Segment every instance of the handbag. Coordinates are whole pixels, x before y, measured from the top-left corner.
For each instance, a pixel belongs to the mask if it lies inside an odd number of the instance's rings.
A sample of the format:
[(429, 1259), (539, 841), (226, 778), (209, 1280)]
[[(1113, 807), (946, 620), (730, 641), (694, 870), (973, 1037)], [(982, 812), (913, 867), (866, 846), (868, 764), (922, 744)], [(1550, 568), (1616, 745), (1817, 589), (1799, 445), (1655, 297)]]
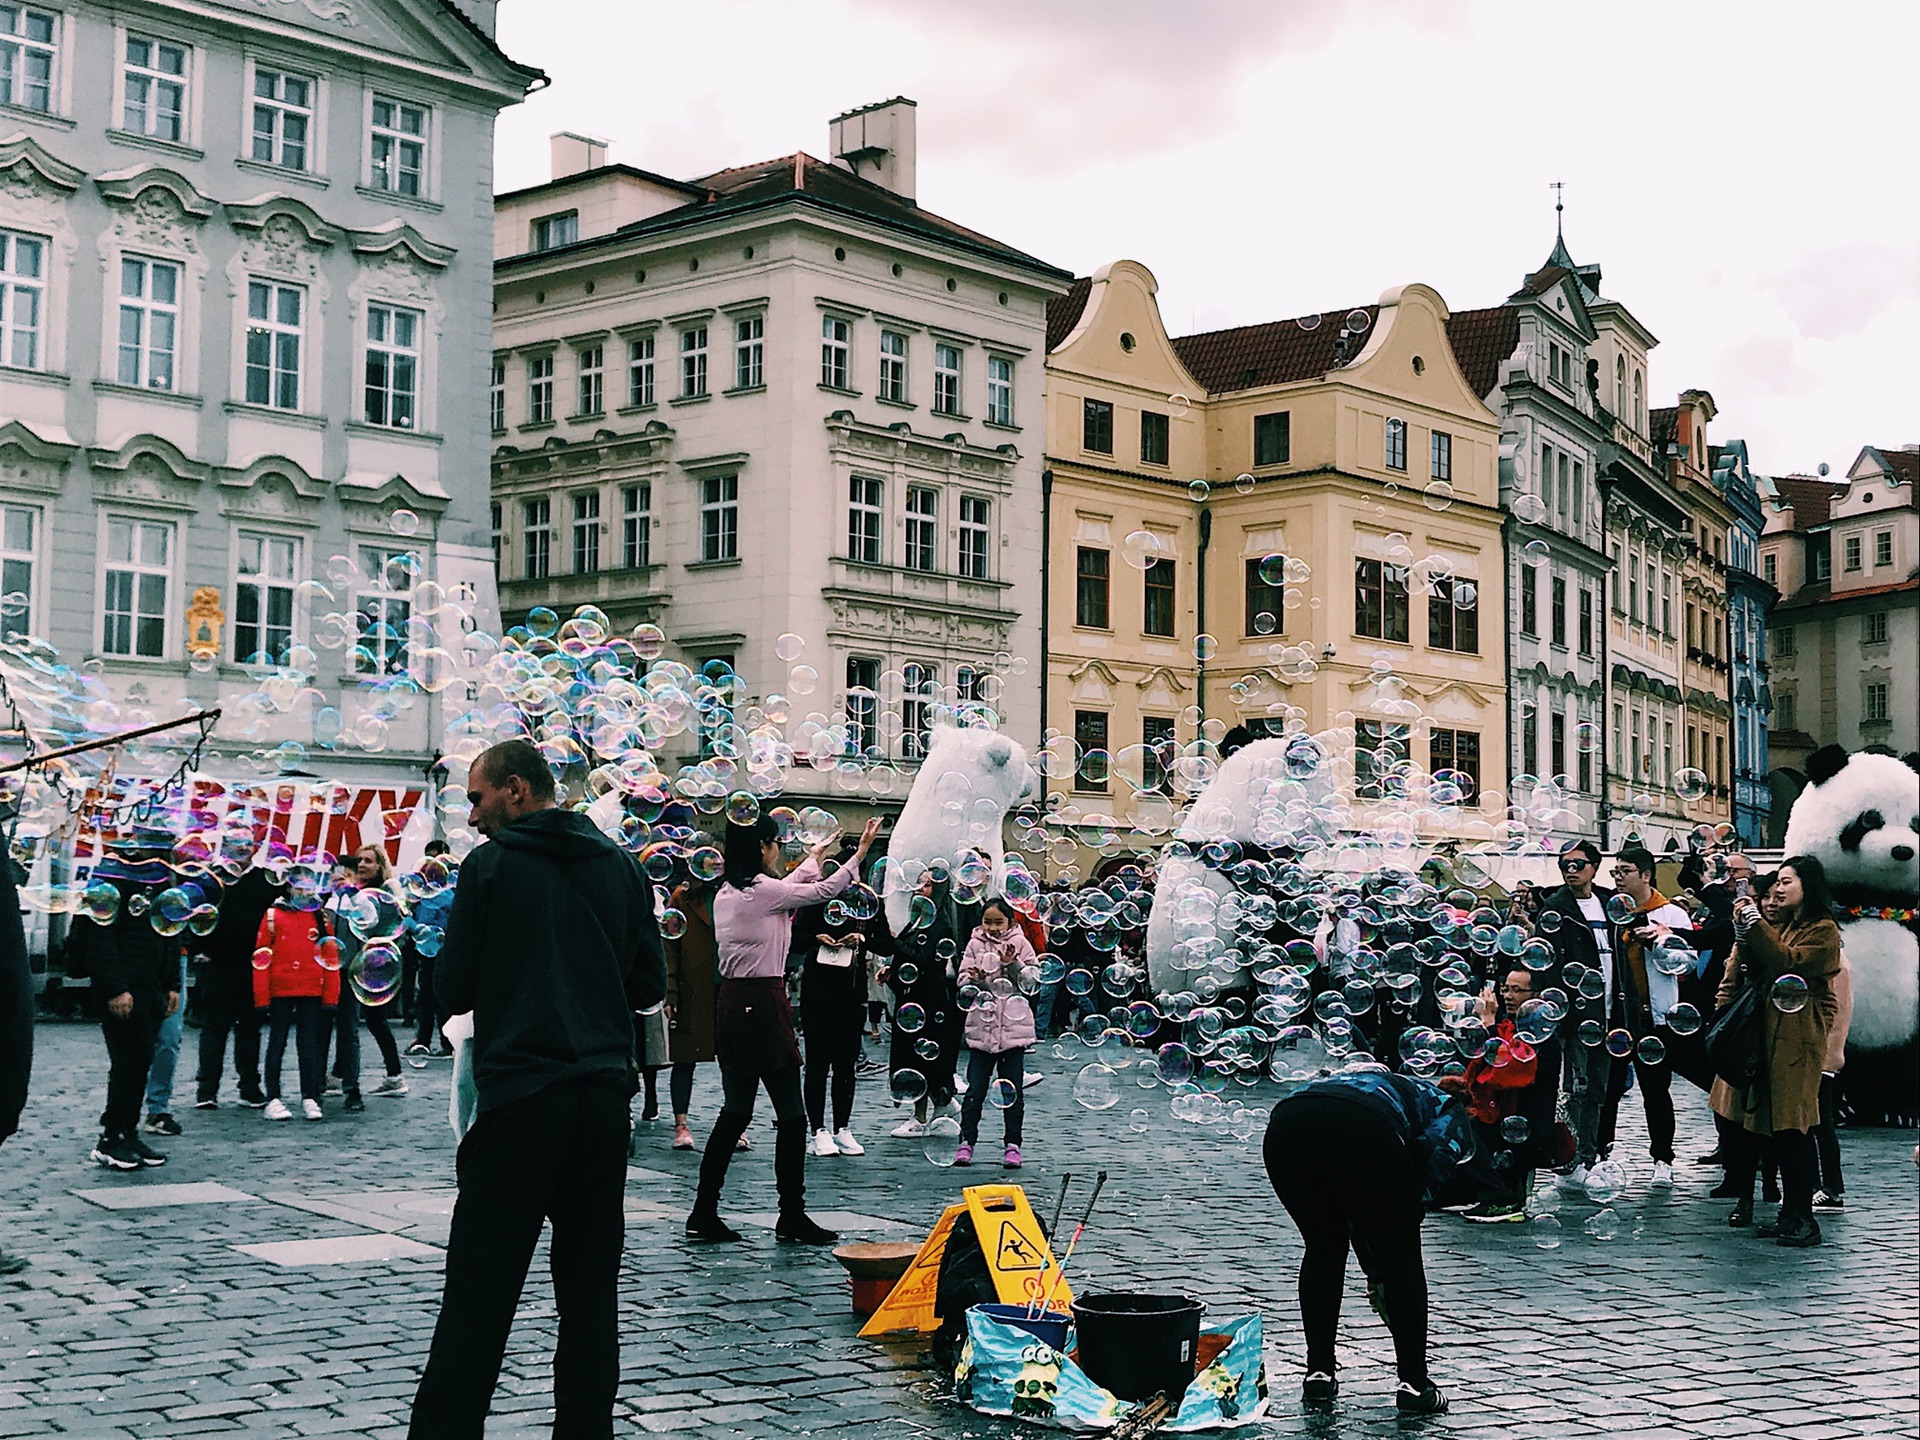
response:
[(1763, 1068), (1765, 1007), (1760, 987), (1750, 984), (1742, 987), (1709, 1027), (1705, 1036), (1705, 1049), (1713, 1072), (1737, 1090), (1750, 1086), (1760, 1077)]
[(668, 1041), (668, 1024), (664, 1011), (664, 1002), (636, 1013), (634, 1018), (639, 1065), (646, 1069), (670, 1064)]

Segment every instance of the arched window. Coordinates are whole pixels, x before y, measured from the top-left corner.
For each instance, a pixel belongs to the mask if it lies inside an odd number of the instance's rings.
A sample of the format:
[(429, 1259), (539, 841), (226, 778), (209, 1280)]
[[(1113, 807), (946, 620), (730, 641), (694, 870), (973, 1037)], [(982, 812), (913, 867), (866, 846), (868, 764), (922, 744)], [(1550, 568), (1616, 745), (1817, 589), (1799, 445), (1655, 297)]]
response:
[(1637, 432), (1644, 434), (1646, 430), (1643, 397), (1643, 372), (1636, 367), (1633, 377), (1634, 424)]
[(1614, 410), (1616, 414), (1624, 416), (1626, 411), (1627, 395), (1626, 368), (1623, 356), (1617, 356), (1616, 361), (1616, 379), (1614, 395)]

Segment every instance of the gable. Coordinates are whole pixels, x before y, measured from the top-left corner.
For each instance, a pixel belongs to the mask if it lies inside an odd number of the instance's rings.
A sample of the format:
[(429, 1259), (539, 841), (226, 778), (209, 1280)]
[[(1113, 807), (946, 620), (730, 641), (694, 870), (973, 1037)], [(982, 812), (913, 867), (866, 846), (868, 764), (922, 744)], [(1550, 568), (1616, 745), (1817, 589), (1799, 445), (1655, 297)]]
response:
[(1382, 295), (1376, 320), (1361, 354), (1347, 367), (1343, 377), (1382, 395), (1403, 398), (1444, 412), (1481, 418), (1491, 425), (1499, 423), (1463, 373), (1447, 332), (1448, 310), (1440, 295), (1429, 287), (1417, 283), (1391, 289)]
[(259, 18), (262, 28), (330, 48), (381, 54), (451, 79), (463, 78), (522, 96), (539, 70), (513, 62), (457, 9), (456, 0), (226, 0), (226, 7)]
[(1122, 259), (1101, 268), (1090, 278), (1083, 307), (1070, 330), (1048, 354), (1049, 368), (1157, 390), (1164, 395), (1183, 394), (1194, 400), (1204, 396), (1204, 387), (1182, 363), (1166, 333), (1157, 302), (1157, 280), (1143, 264)]

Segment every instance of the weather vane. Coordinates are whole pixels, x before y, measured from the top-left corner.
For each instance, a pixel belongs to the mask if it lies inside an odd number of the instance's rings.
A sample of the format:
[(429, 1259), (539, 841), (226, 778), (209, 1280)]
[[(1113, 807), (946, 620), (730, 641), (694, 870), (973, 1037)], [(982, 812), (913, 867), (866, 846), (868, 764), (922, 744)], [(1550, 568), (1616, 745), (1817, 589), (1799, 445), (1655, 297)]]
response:
[(1564, 182), (1556, 181), (1550, 183), (1550, 187), (1556, 191), (1556, 233), (1558, 238), (1563, 235), (1562, 222), (1561, 218), (1564, 210), (1563, 198)]

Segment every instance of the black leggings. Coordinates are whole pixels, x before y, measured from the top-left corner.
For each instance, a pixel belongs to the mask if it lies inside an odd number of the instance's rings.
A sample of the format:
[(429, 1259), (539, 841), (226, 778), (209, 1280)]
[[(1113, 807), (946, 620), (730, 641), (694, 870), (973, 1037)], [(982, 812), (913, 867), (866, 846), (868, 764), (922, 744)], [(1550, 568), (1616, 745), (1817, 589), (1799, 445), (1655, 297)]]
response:
[(1828, 1195), (1837, 1197), (1845, 1193), (1836, 1125), (1839, 1090), (1838, 1075), (1823, 1073), (1819, 1091), (1819, 1122), (1810, 1133), (1815, 1147), (1818, 1187)]
[[(672, 1112), (676, 1119), (689, 1113), (696, 1061), (681, 1061), (672, 1063), (669, 1082)], [(657, 1077), (663, 1066), (645, 1066), (642, 1072), (644, 1083), (645, 1105), (648, 1110), (657, 1110)]]
[(1265, 1166), (1276, 1193), (1301, 1232), (1306, 1247), (1299, 1274), (1299, 1304), (1306, 1337), (1308, 1371), (1336, 1374), (1335, 1345), (1349, 1245), (1369, 1281), (1381, 1288), (1381, 1303), (1394, 1340), (1399, 1379), (1415, 1386), (1427, 1384), (1428, 1291), (1420, 1248), (1423, 1184), (1410, 1152), (1389, 1123), (1361, 1104), (1307, 1093), (1280, 1102), (1273, 1110), (1264, 1145)]
[(831, 1077), (833, 1131), (847, 1127), (851, 1119), (864, 1018), (864, 981), (858, 967), (828, 967), (809, 962), (803, 973), (801, 1005), (805, 1039), (804, 1098), (809, 1125), (816, 1131), (827, 1127), (827, 1094)]

